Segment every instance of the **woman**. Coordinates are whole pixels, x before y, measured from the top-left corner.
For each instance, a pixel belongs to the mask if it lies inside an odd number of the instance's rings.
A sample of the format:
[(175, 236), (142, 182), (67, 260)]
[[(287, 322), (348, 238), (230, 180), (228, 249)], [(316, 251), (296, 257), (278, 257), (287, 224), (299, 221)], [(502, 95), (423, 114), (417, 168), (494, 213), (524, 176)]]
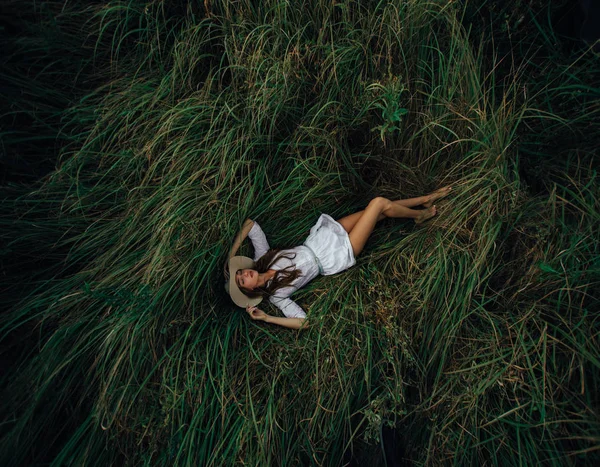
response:
[[(386, 217), (403, 218), (413, 218), (416, 223), (421, 223), (435, 215), (437, 211), (433, 202), (448, 195), (452, 187), (447, 186), (425, 196), (409, 199), (392, 201), (382, 197), (373, 198), (364, 210), (342, 218), (336, 221), (327, 214), (321, 214), (303, 245), (294, 248), (281, 250), (270, 248), (264, 233), (257, 223), (247, 218), (242, 229), (238, 234), (230, 251), (225, 273), (227, 279), (226, 288), (232, 299), (238, 306), (245, 307), (251, 318), (295, 329), (307, 326), (305, 311), (288, 297), (318, 275), (333, 275), (355, 265), (355, 258), (362, 250), (376, 223)], [(281, 310), (286, 317), (282, 318), (271, 316), (256, 307), (265, 297)], [(234, 256), (245, 237), (250, 237), (254, 247), (254, 259), (242, 256)], [(417, 210), (409, 208), (422, 205), (427, 209)]]

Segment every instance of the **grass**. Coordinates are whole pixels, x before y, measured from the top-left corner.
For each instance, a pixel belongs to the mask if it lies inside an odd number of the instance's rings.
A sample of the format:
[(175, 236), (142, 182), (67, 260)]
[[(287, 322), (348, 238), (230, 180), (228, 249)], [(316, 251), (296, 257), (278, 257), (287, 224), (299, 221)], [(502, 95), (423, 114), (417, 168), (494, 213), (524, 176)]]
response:
[[(463, 464), (593, 464), (599, 452), (598, 399), (599, 193), (597, 181), (598, 61), (589, 50), (570, 55), (551, 45), (557, 40), (547, 23), (550, 7), (539, 15), (519, 4), (528, 21), (509, 16), (513, 35), (487, 29), (468, 4), (408, 2), (300, 5), (274, 2), (207, 3), (183, 7), (152, 1), (29, 4), (24, 10), (9, 2), (5, 19), (9, 29), (26, 31), (1, 40), (14, 51), (3, 60), (2, 139), (5, 158), (0, 223), (3, 304), (0, 337), (3, 358), (1, 450), (3, 464), (288, 465), (363, 463), (386, 464), (382, 432), (392, 427), (404, 462), (418, 465)], [(454, 194), (437, 203), (439, 215), (424, 225), (390, 218), (380, 222), (354, 267), (340, 275), (320, 277), (293, 295), (313, 325), (300, 332), (251, 321), (225, 296), (221, 271), (233, 238), (247, 216), (259, 221), (273, 247), (301, 244), (321, 211), (338, 218), (364, 208), (371, 197), (410, 198), (449, 184)], [(509, 46), (510, 56), (494, 55), (496, 41)]]

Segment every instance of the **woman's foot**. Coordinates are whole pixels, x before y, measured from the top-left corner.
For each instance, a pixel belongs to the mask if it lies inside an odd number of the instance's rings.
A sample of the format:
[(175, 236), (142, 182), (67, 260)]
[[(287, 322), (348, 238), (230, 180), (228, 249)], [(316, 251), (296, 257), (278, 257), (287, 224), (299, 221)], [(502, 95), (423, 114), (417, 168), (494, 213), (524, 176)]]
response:
[(423, 203), (423, 206), (427, 208), (431, 207), (434, 201), (445, 197), (449, 194), (451, 190), (451, 186), (448, 186), (441, 188), (428, 195), (429, 198), (427, 202)]
[(419, 224), (436, 215), (437, 212), (435, 204), (434, 206), (430, 207), (427, 209), (421, 211), (421, 215), (413, 220), (416, 222), (414, 223)]

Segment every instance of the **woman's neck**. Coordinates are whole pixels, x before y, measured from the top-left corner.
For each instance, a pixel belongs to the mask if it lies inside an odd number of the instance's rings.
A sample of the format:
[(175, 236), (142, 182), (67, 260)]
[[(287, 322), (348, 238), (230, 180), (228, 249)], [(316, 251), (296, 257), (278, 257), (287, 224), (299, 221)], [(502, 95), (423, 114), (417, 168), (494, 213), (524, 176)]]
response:
[(276, 272), (276, 271), (272, 269), (268, 269), (265, 273), (259, 273), (259, 283), (256, 285), (259, 287), (264, 287), (267, 281), (273, 278)]

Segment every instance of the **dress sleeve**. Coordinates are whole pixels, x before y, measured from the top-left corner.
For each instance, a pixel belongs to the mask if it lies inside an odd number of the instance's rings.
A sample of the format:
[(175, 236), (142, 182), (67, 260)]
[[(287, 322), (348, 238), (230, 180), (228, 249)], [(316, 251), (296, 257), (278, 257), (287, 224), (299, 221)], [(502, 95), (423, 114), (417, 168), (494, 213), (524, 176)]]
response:
[(306, 318), (306, 314), (302, 308), (289, 298), (283, 298), (275, 296), (270, 296), (269, 301), (282, 311), (284, 315), (288, 318)]
[(252, 242), (254, 249), (254, 256), (253, 260), (256, 261), (266, 253), (270, 248), (268, 242), (264, 233), (259, 224), (254, 220), (254, 224), (250, 231), (249, 230), (248, 236)]

